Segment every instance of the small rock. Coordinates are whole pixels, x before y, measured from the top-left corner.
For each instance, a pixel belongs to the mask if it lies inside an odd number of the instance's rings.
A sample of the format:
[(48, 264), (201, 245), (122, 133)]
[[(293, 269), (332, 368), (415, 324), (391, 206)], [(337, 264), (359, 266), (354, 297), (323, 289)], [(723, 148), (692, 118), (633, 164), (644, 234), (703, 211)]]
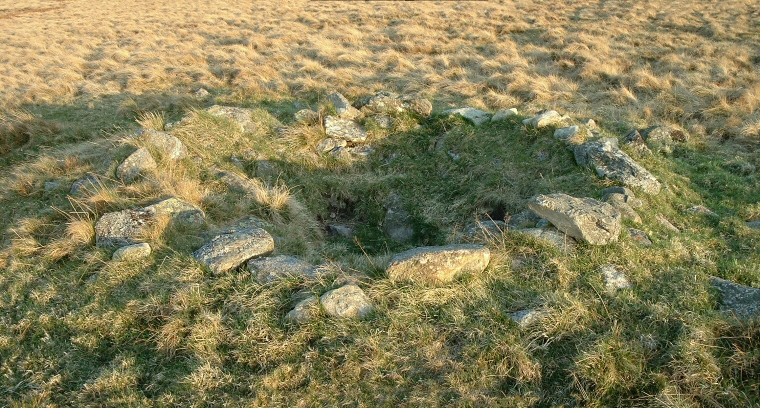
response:
[(681, 129), (671, 126), (654, 126), (640, 131), (641, 135), (649, 147), (656, 151), (662, 151), (666, 153), (672, 152), (673, 144), (676, 143), (682, 143), (688, 141), (689, 137), (688, 133)]
[(318, 301), (315, 296), (311, 296), (296, 304), (294, 308), (286, 314), (285, 319), (292, 322), (300, 324), (304, 323), (312, 319), (318, 312)]
[(628, 196), (621, 194), (614, 193), (612, 194), (606, 194), (602, 201), (609, 203), (619, 211), (624, 219), (629, 219), (636, 223), (640, 223), (642, 220), (638, 213), (628, 204)]
[(538, 128), (540, 128), (552, 125), (557, 125), (562, 123), (566, 119), (557, 112), (553, 110), (545, 111), (534, 117), (523, 120), (523, 124), (532, 126)]
[(760, 220), (758, 220), (756, 221), (746, 222), (746, 226), (753, 229), (757, 229), (760, 230)]
[(320, 302), (326, 313), (331, 316), (342, 318), (363, 318), (373, 311), (373, 306), (363, 290), (354, 284), (349, 284), (327, 292), (320, 297)]
[(574, 137), (578, 134), (580, 130), (579, 126), (573, 126), (556, 129), (554, 133), (554, 138), (562, 140), (567, 140)]
[(600, 271), (604, 277), (607, 291), (614, 292), (621, 289), (631, 288), (631, 285), (627, 278), (625, 274), (619, 270), (616, 266), (612, 265), (607, 265), (600, 268)]
[(116, 173), (117, 177), (127, 184), (135, 180), (138, 176), (143, 175), (153, 171), (157, 168), (157, 164), (149, 152), (148, 149), (143, 147), (133, 153), (118, 166)]
[(301, 123), (306, 123), (311, 124), (319, 122), (319, 114), (311, 109), (301, 109), (294, 114), (294, 118), (296, 122)]
[(593, 119), (590, 118), (586, 120), (581, 122), (581, 125), (585, 126), (588, 129), (592, 131), (596, 130), (598, 129), (598, 125), (596, 123)]
[(542, 317), (546, 315), (545, 311), (533, 309), (525, 309), (514, 312), (510, 314), (510, 318), (517, 324), (522, 327), (530, 326), (530, 325), (538, 322)]
[(501, 237), (504, 231), (508, 229), (507, 225), (504, 221), (496, 220), (478, 220), (467, 229), (469, 237), (479, 239), (486, 239), (484, 240), (492, 239), (496, 237)]
[(607, 138), (596, 141), (588, 142), (574, 147), (574, 154), (576, 161), (579, 165), (595, 169), (599, 176), (616, 180), (627, 186), (638, 188), (649, 194), (655, 194), (659, 193), (661, 186), (654, 176), (625, 153), (617, 147), (617, 139), (611, 138)]
[(711, 282), (720, 292), (722, 296), (722, 301), (720, 306), (720, 310), (733, 313), (741, 319), (752, 319), (760, 315), (760, 289), (742, 285), (716, 277), (712, 277)]
[(518, 115), (518, 112), (516, 108), (513, 108), (509, 109), (504, 109), (500, 110), (494, 114), (491, 118), (491, 121), (494, 122), (504, 120), (510, 117)]
[(256, 191), (260, 189), (261, 185), (246, 176), (240, 175), (234, 172), (220, 171), (216, 175), (222, 182), (226, 184), (229, 189), (232, 190), (248, 194), (256, 194)]
[(352, 121), (332, 116), (326, 116), (324, 120), (325, 133), (331, 137), (344, 140), (348, 142), (355, 143), (365, 142), (367, 135), (366, 131), (356, 123)]
[(419, 247), (394, 255), (385, 271), (391, 280), (408, 280), (434, 284), (450, 282), (459, 274), (465, 272), (480, 273), (487, 267), (490, 260), (490, 251), (486, 247), (478, 245), (450, 245), (435, 247)]
[(637, 154), (644, 155), (651, 154), (651, 150), (649, 148), (638, 130), (633, 130), (625, 136), (623, 142), (627, 145), (631, 147)]
[(534, 212), (527, 210), (511, 216), (508, 223), (510, 229), (517, 229), (534, 228), (541, 219), (541, 217), (537, 216)]
[(181, 225), (193, 227), (199, 227), (203, 225), (205, 221), (205, 214), (199, 207), (191, 203), (179, 199), (175, 197), (171, 197), (142, 209), (148, 212), (155, 217), (167, 216), (171, 218), (173, 222), (176, 222)]
[(354, 234), (352, 229), (346, 226), (329, 224), (325, 226), (329, 234), (346, 238), (352, 238)]
[(645, 247), (653, 245), (652, 241), (648, 237), (643, 231), (633, 228), (629, 228), (629, 232), (632, 240), (639, 245)]
[(117, 261), (132, 261), (143, 258), (149, 256), (152, 250), (148, 243), (139, 243), (135, 244), (121, 247), (114, 252), (112, 256), (112, 260)]
[(341, 148), (346, 146), (347, 142), (346, 140), (330, 138), (326, 138), (320, 141), (316, 147), (317, 152), (329, 152), (337, 148)]
[(444, 115), (450, 115), (448, 116), (456, 115), (460, 116), (472, 122), (475, 126), (479, 126), (491, 120), (491, 113), (483, 111), (468, 107), (463, 107), (465, 108), (451, 109), (447, 110), (441, 113)]
[(208, 97), (210, 94), (207, 90), (203, 88), (200, 88), (194, 92), (194, 96), (199, 99), (202, 99)]
[(663, 215), (660, 214), (656, 215), (656, 219), (666, 228), (674, 232), (680, 232), (680, 229), (675, 226), (666, 218)]
[(531, 210), (540, 216), (548, 220), (561, 231), (575, 238), (593, 245), (605, 245), (617, 240), (621, 227), (620, 220), (621, 216), (620, 212), (610, 205), (590, 198), (577, 198), (564, 194), (538, 195), (529, 201), (528, 205)]
[(339, 117), (343, 119), (352, 120), (359, 118), (363, 115), (359, 110), (353, 107), (350, 103), (343, 95), (338, 92), (336, 92), (329, 95), (328, 99), (337, 111)]
[(391, 194), (385, 204), (386, 212), (382, 227), (384, 232), (390, 236), (394, 241), (401, 242), (405, 242), (411, 239), (414, 234), (414, 230), (410, 223), (410, 216), (403, 206), (401, 201), (401, 197), (395, 194)]
[(248, 261), (248, 267), (251, 272), (258, 283), (263, 284), (267, 284), (279, 279), (295, 277), (304, 277), (311, 278), (316, 275), (317, 268), (305, 261), (293, 256), (283, 255), (271, 257), (255, 258)]
[(357, 101), (357, 106), (360, 107), (362, 112), (369, 115), (396, 114), (406, 112), (412, 112), (423, 117), (428, 117), (432, 112), (432, 105), (427, 99), (410, 96), (399, 96), (393, 93), (385, 91), (382, 91), (373, 96)]
[(79, 179), (74, 182), (71, 187), (69, 194), (73, 196), (80, 196), (91, 192), (95, 192), (95, 189), (101, 186), (99, 179), (93, 175), (89, 175)]
[(274, 248), (274, 241), (271, 235), (265, 230), (259, 228), (255, 229), (239, 229), (232, 232), (217, 235), (208, 243), (193, 253), (195, 259), (209, 268), (213, 273), (218, 274), (226, 272), (237, 267), (249, 259), (270, 253)]
[(251, 115), (252, 111), (249, 109), (236, 107), (213, 105), (207, 109), (207, 112), (214, 116), (228, 120), (236, 124), (239, 128), (241, 132), (254, 132), (257, 128), (256, 123), (252, 120)]
[(96, 242), (96, 247), (121, 247), (134, 244), (139, 242), (145, 232), (148, 225), (153, 221), (153, 217), (152, 213), (142, 210), (124, 210), (122, 211), (107, 213), (100, 217), (95, 226)]
[(576, 242), (572, 237), (555, 229), (533, 228), (525, 228), (517, 230), (520, 232), (531, 236), (537, 239), (547, 243), (553, 246), (566, 254), (571, 254), (574, 250)]
[(718, 215), (707, 207), (701, 205), (697, 205), (687, 209), (687, 212), (693, 213), (694, 214), (703, 215), (711, 217), (718, 217)]
[(187, 147), (177, 138), (170, 134), (150, 129), (146, 129), (141, 132), (140, 137), (142, 139), (148, 144), (161, 151), (162, 154), (167, 158), (171, 160), (178, 160), (187, 156)]
[(392, 124), (392, 118), (388, 116), (380, 116), (375, 118), (375, 121), (379, 127), (383, 129), (387, 129), (391, 128)]

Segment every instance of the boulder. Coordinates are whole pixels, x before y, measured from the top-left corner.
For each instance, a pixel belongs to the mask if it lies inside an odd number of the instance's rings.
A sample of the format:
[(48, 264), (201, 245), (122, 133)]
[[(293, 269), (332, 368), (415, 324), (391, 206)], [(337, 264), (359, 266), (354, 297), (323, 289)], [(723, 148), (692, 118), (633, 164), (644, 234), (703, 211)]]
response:
[(121, 247), (134, 244), (140, 242), (147, 227), (153, 220), (153, 214), (147, 211), (141, 210), (124, 210), (122, 211), (107, 213), (100, 217), (95, 226), (96, 242), (96, 247)]
[(298, 302), (292, 310), (286, 314), (285, 319), (294, 323), (300, 324), (309, 321), (317, 314), (319, 303), (316, 296), (311, 296)]
[(320, 302), (326, 313), (331, 316), (342, 318), (364, 318), (373, 310), (373, 306), (369, 299), (361, 288), (354, 284), (349, 284), (339, 288), (328, 291), (320, 297)]
[(485, 246), (464, 244), (433, 247), (419, 247), (394, 255), (385, 271), (391, 280), (408, 280), (434, 284), (450, 282), (459, 274), (465, 272), (480, 273), (488, 266), (490, 259), (490, 251)]
[(575, 160), (579, 165), (595, 169), (599, 177), (606, 177), (620, 182), (629, 187), (638, 188), (649, 194), (658, 194), (661, 187), (656, 178), (624, 152), (617, 147), (617, 139), (606, 138), (581, 144), (575, 147), (574, 152)]
[(316, 276), (317, 268), (309, 263), (296, 257), (287, 255), (279, 255), (279, 256), (259, 258), (255, 258), (248, 261), (248, 267), (257, 282), (261, 284), (267, 284), (280, 279), (287, 278), (308, 277), (310, 278)]
[(176, 137), (167, 133), (162, 132), (150, 129), (144, 129), (140, 134), (140, 138), (153, 147), (161, 152), (165, 158), (172, 160), (178, 160), (187, 156), (187, 147)]
[(453, 109), (449, 109), (441, 113), (444, 115), (450, 115), (448, 116), (456, 115), (464, 118), (472, 122), (475, 126), (479, 126), (491, 120), (491, 113), (468, 107), (462, 107), (464, 108)]
[(566, 118), (561, 115), (557, 112), (553, 110), (546, 111), (540, 112), (537, 116), (523, 120), (523, 124), (532, 126), (536, 128), (540, 128), (552, 125), (559, 125), (563, 123)]
[(347, 142), (356, 143), (364, 142), (367, 138), (367, 134), (365, 130), (355, 122), (353, 121), (333, 116), (326, 116), (324, 120), (325, 133), (330, 137), (347, 141)]
[(343, 119), (352, 120), (359, 118), (363, 115), (358, 109), (354, 108), (351, 104), (343, 95), (338, 92), (336, 92), (329, 95), (328, 99), (334, 107), (337, 112), (339, 117)]
[(157, 168), (157, 164), (149, 152), (148, 149), (143, 147), (134, 152), (119, 165), (116, 171), (117, 177), (127, 184), (133, 181), (139, 176), (147, 174), (153, 171)]
[(593, 245), (605, 245), (617, 240), (621, 229), (620, 221), (621, 217), (620, 212), (610, 205), (591, 198), (577, 198), (564, 194), (537, 195), (528, 202), (529, 208), (540, 216), (548, 220), (561, 231), (572, 237), (586, 242)]
[(112, 256), (112, 260), (117, 261), (132, 261), (144, 258), (150, 255), (151, 251), (152, 251), (150, 245), (147, 243), (139, 243), (137, 244), (129, 245), (121, 247), (114, 252)]
[(213, 105), (207, 109), (207, 112), (213, 116), (230, 121), (237, 125), (237, 126), (241, 132), (254, 132), (257, 128), (257, 124), (253, 121), (251, 116), (252, 110), (250, 109), (236, 107)]
[(411, 239), (414, 234), (414, 228), (410, 225), (411, 221), (410, 216), (404, 207), (399, 196), (395, 194), (391, 194), (385, 204), (386, 214), (382, 225), (383, 231), (391, 237), (394, 241), (401, 242), (405, 242)]
[(301, 123), (309, 123), (307, 124), (317, 123), (319, 119), (319, 113), (310, 109), (301, 109), (294, 114), (294, 118), (296, 122)]
[(614, 265), (605, 265), (600, 268), (600, 271), (604, 278), (605, 282), (606, 289), (610, 292), (614, 292), (618, 290), (623, 289), (630, 288), (631, 286), (630, 282), (628, 281), (627, 276)]
[(232, 270), (251, 258), (268, 254), (274, 249), (274, 241), (271, 235), (263, 229), (257, 228), (253, 229), (239, 229), (218, 235), (209, 242), (193, 253), (195, 259), (210, 269), (213, 273), (218, 274)]
[(155, 217), (159, 217), (166, 216), (170, 217), (172, 221), (180, 225), (192, 227), (198, 227), (202, 226), (205, 220), (205, 214), (198, 206), (175, 197), (170, 197), (159, 202), (143, 208), (143, 210), (149, 212)]
[(645, 232), (634, 228), (629, 228), (629, 232), (632, 240), (636, 243), (641, 246), (649, 246), (653, 245), (652, 241), (648, 237)]
[(760, 289), (742, 285), (716, 277), (712, 277), (711, 282), (715, 288), (717, 288), (721, 295), (721, 299), (720, 310), (731, 313), (741, 319), (752, 319), (760, 316)]
[(564, 233), (552, 228), (525, 228), (517, 231), (531, 236), (537, 239), (547, 243), (553, 246), (566, 254), (570, 254), (575, 250), (576, 240)]
[(638, 213), (628, 204), (628, 196), (621, 194), (615, 193), (604, 195), (603, 201), (609, 203), (619, 211), (624, 219), (630, 220), (636, 223), (640, 223), (642, 220)]
[(494, 114), (491, 118), (491, 121), (494, 122), (501, 121), (506, 119), (510, 117), (518, 115), (518, 112), (516, 108), (512, 108), (510, 109), (504, 109), (500, 110)]

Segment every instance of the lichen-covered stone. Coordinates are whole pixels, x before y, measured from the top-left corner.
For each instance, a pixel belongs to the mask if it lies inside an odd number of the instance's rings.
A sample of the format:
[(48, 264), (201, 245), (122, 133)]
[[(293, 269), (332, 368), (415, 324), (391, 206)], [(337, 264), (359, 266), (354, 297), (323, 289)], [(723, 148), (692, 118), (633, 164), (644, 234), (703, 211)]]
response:
[(161, 152), (165, 158), (172, 160), (178, 160), (187, 156), (187, 148), (178, 138), (170, 134), (150, 129), (145, 129), (140, 134), (140, 138), (150, 145)]
[(354, 284), (349, 284), (327, 292), (320, 297), (320, 302), (326, 313), (331, 316), (342, 318), (363, 318), (373, 311), (373, 306), (369, 299), (362, 289)]
[(629, 187), (638, 188), (649, 194), (655, 194), (659, 193), (661, 186), (655, 177), (624, 152), (618, 148), (616, 139), (607, 139), (589, 142), (576, 146), (574, 150), (575, 159), (579, 165), (595, 169), (599, 176), (616, 180)]
[(602, 267), (601, 266), (600, 271), (604, 278), (606, 287), (608, 291), (612, 292), (623, 289), (630, 288), (631, 285), (626, 276), (626, 275), (615, 266), (613, 265), (606, 265)]
[(540, 216), (548, 220), (561, 231), (575, 238), (593, 245), (605, 245), (617, 240), (621, 229), (620, 221), (621, 217), (620, 212), (610, 205), (591, 198), (577, 198), (564, 194), (538, 195), (529, 201), (528, 205), (531, 210)]
[(235, 268), (252, 258), (270, 253), (274, 248), (274, 241), (271, 235), (265, 230), (258, 228), (256, 229), (240, 229), (218, 235), (205, 245), (193, 253), (195, 259), (209, 268), (213, 273), (218, 274), (226, 272)]
[(486, 247), (479, 245), (470, 245), (464, 244), (433, 247), (419, 247), (394, 255), (385, 271), (392, 280), (408, 280), (434, 284), (450, 282), (459, 274), (465, 272), (480, 273), (488, 266), (490, 259), (490, 251)]
[(648, 237), (645, 232), (634, 228), (629, 228), (629, 232), (632, 240), (639, 245), (644, 247), (653, 245), (652, 241)]
[(250, 109), (228, 106), (214, 105), (207, 109), (208, 113), (214, 116), (228, 120), (236, 124), (241, 132), (252, 132), (257, 129), (257, 125), (252, 119), (251, 115), (252, 111)]
[(716, 277), (711, 278), (712, 284), (721, 292), (721, 301), (720, 310), (732, 313), (742, 319), (751, 319), (760, 316), (760, 289), (742, 285)]
[(346, 140), (331, 138), (325, 138), (316, 145), (316, 150), (321, 153), (333, 151), (335, 149), (344, 147), (348, 144)]
[(364, 142), (367, 137), (366, 131), (359, 125), (353, 121), (333, 116), (326, 116), (324, 120), (325, 133), (330, 137), (348, 141), (346, 142), (357, 143)]
[(171, 197), (146, 207), (142, 210), (152, 213), (153, 216), (158, 217), (169, 216), (173, 222), (177, 222), (179, 225), (195, 227), (202, 226), (205, 220), (205, 214), (198, 206), (175, 197)]
[(310, 109), (301, 109), (294, 114), (294, 118), (296, 122), (303, 123), (317, 123), (319, 119), (319, 113)]
[[(628, 203), (628, 196), (621, 194), (615, 193), (604, 195), (603, 201), (609, 203), (619, 211), (624, 219), (630, 220), (636, 223), (640, 223), (642, 220), (639, 214)], [(636, 199), (634, 198), (632, 201)]]
[(157, 164), (149, 152), (148, 149), (143, 147), (134, 152), (119, 165), (116, 172), (117, 177), (127, 184), (133, 181), (139, 176), (147, 174), (153, 171), (157, 168)]
[(444, 115), (450, 115), (448, 116), (456, 115), (464, 118), (472, 122), (475, 126), (479, 126), (491, 120), (491, 113), (469, 107), (462, 107), (464, 108), (450, 109), (441, 113)]
[(144, 258), (150, 255), (152, 250), (148, 243), (137, 243), (139, 244), (128, 245), (120, 248), (115, 251), (112, 256), (112, 260), (117, 261), (132, 261)]
[(316, 296), (309, 296), (309, 297), (298, 302), (292, 310), (286, 314), (285, 319), (298, 324), (304, 323), (312, 319), (318, 313), (318, 300)]
[(329, 95), (328, 99), (337, 111), (339, 117), (343, 119), (353, 120), (358, 118), (364, 115), (359, 110), (353, 107), (350, 103), (343, 95), (338, 92), (336, 92)]
[(382, 91), (374, 95), (360, 100), (356, 103), (361, 109), (362, 112), (368, 115), (377, 115), (396, 114), (404, 112), (412, 112), (423, 117), (428, 117), (432, 112), (432, 105), (427, 99), (410, 96), (402, 96), (386, 91)]
[(491, 122), (495, 122), (504, 120), (510, 117), (515, 116), (519, 113), (518, 112), (516, 108), (511, 108), (509, 109), (504, 109), (500, 110), (494, 114), (491, 118)]
[(558, 125), (562, 124), (565, 118), (557, 112), (553, 110), (548, 110), (541, 113), (534, 117), (523, 120), (523, 124), (532, 126), (538, 128), (540, 128), (552, 125)]
[(257, 282), (261, 284), (266, 284), (283, 278), (304, 277), (312, 277), (316, 276), (317, 268), (309, 263), (297, 257), (285, 255), (279, 255), (279, 256), (259, 258), (255, 258), (248, 261), (248, 267)]
[(711, 217), (718, 217), (718, 216), (715, 212), (708, 208), (702, 205), (697, 205), (691, 207), (687, 209), (687, 212), (689, 212), (693, 214), (703, 215)]
[(141, 210), (124, 210), (122, 211), (107, 213), (100, 217), (95, 226), (96, 242), (96, 247), (121, 247), (134, 244), (140, 242), (144, 233), (154, 218), (152, 212)]

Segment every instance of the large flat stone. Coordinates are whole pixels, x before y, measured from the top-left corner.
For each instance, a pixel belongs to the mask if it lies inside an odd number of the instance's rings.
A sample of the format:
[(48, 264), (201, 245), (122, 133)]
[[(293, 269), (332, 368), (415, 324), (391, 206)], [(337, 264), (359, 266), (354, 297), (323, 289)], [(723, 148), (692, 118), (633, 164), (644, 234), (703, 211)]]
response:
[(233, 230), (216, 236), (208, 243), (193, 253), (195, 259), (209, 268), (215, 274), (224, 273), (237, 267), (252, 258), (270, 253), (274, 248), (274, 240), (268, 232), (260, 228)]
[(140, 242), (144, 233), (154, 218), (153, 213), (142, 210), (124, 210), (122, 211), (107, 213), (100, 217), (95, 226), (96, 242), (96, 247), (121, 247), (135, 244)]
[(408, 280), (434, 284), (450, 282), (459, 274), (465, 272), (480, 273), (488, 266), (490, 259), (490, 251), (486, 247), (478, 245), (450, 245), (434, 247), (419, 247), (394, 255), (385, 271), (392, 280)]
[(621, 215), (619, 211), (610, 205), (591, 198), (577, 198), (564, 194), (537, 195), (528, 202), (529, 208), (540, 216), (548, 220), (559, 230), (574, 238), (581, 240), (593, 245), (605, 245), (617, 240), (621, 230)]
[(327, 292), (320, 297), (320, 302), (326, 313), (330, 316), (344, 318), (363, 318), (373, 310), (373, 306), (369, 299), (361, 288), (354, 284), (349, 284)]
[(658, 194), (662, 187), (655, 177), (618, 147), (616, 139), (602, 139), (581, 144), (575, 147), (574, 152), (576, 161), (579, 165), (595, 169), (599, 176), (616, 180), (629, 187), (638, 188), (649, 194)]
[(353, 121), (333, 116), (326, 116), (324, 120), (325, 133), (330, 137), (344, 140), (348, 142), (355, 143), (365, 142), (367, 135), (366, 131), (359, 125)]
[(255, 258), (248, 261), (248, 266), (256, 281), (263, 285), (283, 278), (300, 277), (315, 277), (317, 268), (309, 263), (294, 256), (282, 255), (277, 256), (260, 258)]

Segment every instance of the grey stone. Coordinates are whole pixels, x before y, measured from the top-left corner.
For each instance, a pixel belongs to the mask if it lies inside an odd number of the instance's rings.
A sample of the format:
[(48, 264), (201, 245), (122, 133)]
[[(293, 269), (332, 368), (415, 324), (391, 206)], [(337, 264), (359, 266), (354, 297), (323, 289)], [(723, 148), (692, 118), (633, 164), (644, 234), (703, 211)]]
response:
[(358, 101), (358, 105), (361, 107), (361, 111), (366, 114), (371, 115), (396, 114), (406, 112), (412, 112), (424, 117), (428, 117), (432, 112), (432, 105), (427, 99), (410, 96), (402, 96), (386, 91), (381, 91), (375, 95)]
[(326, 313), (331, 316), (342, 318), (364, 318), (374, 309), (372, 304), (369, 299), (361, 288), (354, 284), (349, 284), (327, 292), (320, 297), (320, 302)]
[(352, 238), (354, 234), (353, 235), (353, 230), (349, 227), (342, 225), (338, 225), (328, 224), (326, 227), (327, 231), (332, 235), (338, 236), (346, 238)]
[(127, 184), (133, 181), (139, 176), (144, 175), (155, 170), (157, 168), (157, 164), (149, 152), (148, 149), (143, 147), (133, 153), (119, 165), (116, 171), (117, 177)]
[(122, 210), (122, 211), (107, 213), (100, 217), (95, 226), (96, 242), (96, 247), (120, 247), (134, 244), (140, 242), (147, 227), (153, 220), (153, 216), (150, 212), (142, 210)]
[(536, 224), (536, 228), (548, 228), (551, 224), (548, 219), (541, 218)]
[(559, 125), (566, 119), (557, 112), (553, 110), (549, 110), (541, 113), (534, 117), (523, 120), (523, 124), (532, 126), (538, 128), (540, 128), (552, 125)]
[(605, 245), (617, 240), (621, 229), (620, 220), (621, 216), (620, 212), (610, 205), (590, 198), (577, 198), (564, 194), (537, 195), (528, 202), (529, 208), (540, 216), (547, 219), (559, 230), (575, 238), (593, 245)]
[(273, 228), (272, 224), (260, 218), (253, 216), (249, 216), (238, 220), (222, 229), (221, 231), (216, 232), (216, 235), (221, 234), (225, 234), (241, 230), (256, 229), (262, 229), (267, 230)]
[(194, 92), (194, 96), (199, 99), (202, 99), (208, 97), (210, 94), (207, 90), (203, 88), (200, 88)]
[(648, 237), (645, 232), (634, 228), (629, 228), (629, 232), (632, 240), (639, 245), (645, 247), (653, 245), (652, 241)]
[(329, 95), (328, 99), (337, 111), (339, 117), (343, 119), (352, 120), (359, 118), (363, 115), (359, 110), (353, 107), (350, 103), (343, 95), (338, 92), (336, 92)]
[(529, 326), (540, 321), (547, 314), (544, 310), (530, 309), (525, 309), (516, 311), (510, 314), (510, 318), (517, 324), (521, 327)]
[(337, 147), (330, 152), (330, 154), (339, 159), (356, 160), (364, 160), (368, 158), (374, 150), (371, 146), (354, 146), (348, 147)]
[(585, 126), (588, 129), (592, 131), (598, 129), (598, 125), (596, 123), (593, 119), (590, 118), (586, 120), (581, 122), (581, 125)]
[(101, 183), (97, 177), (93, 175), (86, 175), (88, 176), (79, 179), (74, 182), (71, 187), (69, 194), (73, 196), (80, 196), (89, 193), (95, 192), (96, 188), (100, 187)]
[(316, 112), (310, 109), (301, 109), (294, 114), (294, 118), (296, 122), (302, 123), (306, 123), (311, 124), (319, 122), (319, 116), (318, 112)]
[(556, 129), (553, 136), (557, 139), (563, 140), (567, 140), (572, 138), (578, 134), (580, 130), (579, 126), (572, 125), (568, 127)]
[(760, 230), (760, 220), (758, 220), (756, 221), (746, 222), (746, 226), (753, 229), (757, 229)]
[(760, 316), (760, 289), (742, 285), (716, 277), (711, 277), (712, 285), (717, 288), (721, 294), (721, 300), (720, 310), (732, 313), (740, 319), (752, 319)]
[(628, 281), (627, 276), (614, 265), (605, 265), (600, 268), (600, 272), (601, 272), (604, 278), (606, 287), (608, 291), (613, 292), (622, 289), (630, 288), (631, 286), (630, 282)]
[(187, 148), (178, 138), (170, 134), (150, 129), (146, 129), (141, 132), (140, 137), (144, 141), (158, 150), (167, 158), (171, 160), (176, 160), (181, 159), (187, 156)]
[(223, 171), (217, 172), (217, 177), (226, 184), (229, 189), (232, 190), (244, 193), (249, 193), (254, 194), (261, 186), (255, 181), (245, 176), (233, 172)]
[(348, 142), (355, 143), (365, 142), (367, 135), (366, 130), (353, 121), (332, 116), (326, 116), (324, 120), (325, 133), (330, 137), (344, 140)]
[(717, 214), (708, 208), (704, 206), (700, 205), (689, 207), (686, 211), (690, 213), (712, 217), (718, 217), (718, 214)]
[(387, 129), (391, 128), (392, 124), (392, 118), (388, 116), (380, 116), (375, 118), (375, 121), (379, 127), (383, 129)]
[(394, 241), (401, 242), (406, 242), (412, 238), (414, 234), (414, 230), (410, 224), (410, 216), (403, 206), (400, 196), (395, 194), (391, 194), (385, 204), (386, 212), (382, 227), (384, 232), (390, 236)]
[(284, 278), (303, 277), (312, 278), (316, 276), (317, 267), (297, 257), (286, 255), (279, 255), (279, 256), (259, 258), (255, 258), (248, 261), (248, 267), (251, 272), (258, 283), (265, 284)]
[(302, 324), (314, 318), (318, 312), (318, 307), (319, 303), (316, 296), (311, 296), (299, 302), (298, 302), (292, 310), (286, 314), (285, 319), (294, 323)]
[(655, 194), (659, 193), (661, 186), (654, 176), (625, 153), (617, 147), (617, 140), (608, 138), (585, 143), (575, 147), (574, 154), (576, 161), (579, 165), (594, 168), (600, 177), (606, 177), (620, 182), (629, 187), (638, 188), (649, 194)]
[(480, 273), (488, 266), (490, 259), (490, 251), (484, 246), (464, 244), (460, 245), (453, 245), (433, 247), (419, 247), (394, 255), (385, 271), (391, 280), (408, 280), (436, 284), (450, 282), (459, 274), (465, 272)]
[(316, 148), (317, 152), (329, 152), (337, 148), (341, 148), (346, 146), (347, 142), (346, 140), (331, 138), (325, 138), (317, 144)]
[[(628, 219), (633, 221), (639, 224), (642, 220), (638, 213), (628, 204), (628, 196), (621, 194), (615, 193), (610, 194), (606, 194), (602, 201), (609, 203), (619, 211), (624, 219)], [(636, 200), (635, 198), (632, 200)]]
[(602, 190), (601, 193), (604, 197), (608, 194), (622, 194), (631, 197), (635, 197), (634, 193), (629, 189), (625, 187), (615, 186), (611, 187), (609, 187)]
[(527, 210), (514, 215), (509, 218), (508, 224), (510, 229), (515, 229), (534, 228), (541, 219), (541, 217), (537, 216), (534, 212)]
[(274, 242), (272, 237), (268, 232), (263, 229), (240, 229), (224, 234), (220, 234), (215, 237), (208, 243), (193, 253), (194, 258), (199, 262), (203, 264), (216, 274), (224, 273), (237, 267), (249, 259), (270, 253), (274, 248)]
[[(632, 195), (621, 193), (606, 193), (603, 197), (602, 201), (609, 202), (609, 200), (613, 200), (620, 201), (626, 204), (632, 208), (639, 208), (643, 206), (643, 203), (640, 199), (636, 198)], [(628, 189), (620, 189), (619, 191)]]
[(641, 135), (651, 149), (668, 153), (672, 152), (675, 143), (682, 143), (688, 141), (689, 137), (689, 134), (683, 130), (672, 126), (654, 126), (640, 131)]
[(674, 232), (680, 232), (680, 229), (672, 224), (667, 218), (660, 214), (656, 214), (656, 219), (666, 228)]
[(508, 109), (504, 109), (500, 110), (494, 114), (491, 118), (491, 121), (494, 122), (501, 121), (513, 116), (517, 116), (518, 112), (516, 108), (512, 108)]
[(553, 246), (566, 254), (570, 254), (574, 251), (576, 244), (576, 240), (564, 233), (552, 228), (548, 229), (540, 228), (525, 228), (517, 230), (520, 232), (531, 236), (537, 239), (547, 243)]
[(203, 225), (205, 221), (205, 213), (197, 206), (191, 203), (179, 199), (175, 197), (171, 197), (159, 202), (143, 208), (143, 210), (149, 212), (155, 217), (161, 217), (166, 216), (170, 217), (172, 221), (184, 226), (199, 227)]
[(651, 154), (651, 150), (649, 148), (638, 130), (633, 130), (626, 135), (623, 140), (624, 144), (629, 146), (637, 153), (641, 155)]
[(460, 116), (472, 122), (475, 126), (479, 126), (491, 120), (491, 113), (468, 107), (462, 107), (464, 108), (450, 109), (441, 113), (444, 115), (450, 115), (448, 116), (456, 115)]
[(128, 245), (120, 248), (115, 251), (112, 256), (112, 260), (117, 261), (132, 261), (144, 258), (150, 255), (152, 250), (148, 243), (137, 243), (139, 244)]
[(222, 118), (235, 123), (241, 132), (254, 132), (257, 128), (257, 124), (253, 121), (251, 116), (252, 110), (244, 108), (226, 106), (214, 105), (207, 109), (207, 112), (216, 117)]

